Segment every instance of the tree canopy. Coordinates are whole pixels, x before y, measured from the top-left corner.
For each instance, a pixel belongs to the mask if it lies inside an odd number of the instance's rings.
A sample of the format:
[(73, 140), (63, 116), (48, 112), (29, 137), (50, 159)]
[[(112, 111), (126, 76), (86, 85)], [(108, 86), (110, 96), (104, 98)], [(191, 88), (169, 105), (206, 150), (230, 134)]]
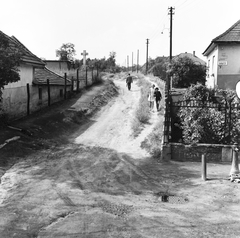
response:
[(168, 72), (173, 78), (173, 86), (179, 88), (186, 88), (192, 85), (194, 85), (198, 83), (205, 85), (206, 79), (206, 66), (199, 63), (195, 62), (191, 59), (188, 57), (183, 57), (172, 60), (171, 64), (169, 64), (168, 71)]
[(19, 70), (18, 67), (20, 64), (21, 54), (19, 50), (15, 47), (11, 47), (10, 44), (9, 40), (1, 31), (0, 34), (0, 102), (2, 98), (2, 89), (3, 91), (5, 85), (12, 82), (16, 82), (20, 80)]
[(73, 61), (74, 59), (74, 55), (76, 54), (75, 45), (72, 43), (64, 43), (60, 48), (56, 50), (56, 56), (59, 57), (59, 60), (66, 60)]

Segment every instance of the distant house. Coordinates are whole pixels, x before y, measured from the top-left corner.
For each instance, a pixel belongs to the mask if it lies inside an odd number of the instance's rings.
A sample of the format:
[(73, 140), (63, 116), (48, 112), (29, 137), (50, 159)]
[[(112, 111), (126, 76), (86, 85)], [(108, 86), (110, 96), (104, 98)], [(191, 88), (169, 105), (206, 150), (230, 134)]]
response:
[[(71, 80), (70, 80), (66, 78), (66, 83), (64, 77), (59, 75), (54, 72), (53, 72), (45, 67), (44, 69), (35, 69), (34, 73), (34, 77), (32, 86), (31, 103), (31, 107), (32, 111), (36, 111), (44, 107), (48, 106), (48, 103), (52, 104), (53, 103), (60, 101), (64, 99), (64, 97), (68, 97), (71, 91), (71, 87), (72, 85)], [(50, 90), (50, 99), (48, 95), (49, 91), (48, 90)], [(65, 83), (66, 85), (66, 92), (65, 89)], [(49, 83), (49, 89), (48, 86), (48, 81)]]
[[(49, 79), (50, 90), (51, 96), (51, 103), (61, 100), (64, 96), (65, 90), (64, 91), (65, 80), (64, 78), (52, 72), (45, 67), (45, 63), (39, 58), (31, 52), (18, 40), (14, 36), (10, 37), (3, 33), (8, 40), (11, 47), (20, 49), (22, 55), (20, 64), (19, 69), (20, 80), (14, 83), (10, 83), (4, 87), (2, 98), (1, 106), (3, 110), (3, 113), (7, 114), (10, 119), (14, 119), (22, 117), (27, 115), (27, 113), (36, 111), (48, 105), (48, 100), (47, 79)], [(71, 82), (67, 79), (66, 86), (66, 92), (71, 91)]]
[(207, 85), (212, 88), (217, 87), (223, 89), (231, 89), (235, 90), (235, 85), (240, 79), (240, 19), (232, 26), (226, 31), (212, 40), (210, 44), (202, 54), (207, 57), (207, 65), (208, 69), (207, 78)]
[(64, 60), (44, 60), (44, 64), (45, 63), (47, 68), (56, 73), (60, 75), (64, 76), (65, 73), (69, 74), (70, 71), (73, 71), (72, 65), (70, 61)]
[(180, 54), (173, 57), (173, 60), (180, 58), (188, 57), (189, 58), (195, 63), (197, 64), (206, 65), (206, 62), (198, 57), (196, 55), (194, 50), (193, 53), (184, 52), (186, 53), (180, 53)]

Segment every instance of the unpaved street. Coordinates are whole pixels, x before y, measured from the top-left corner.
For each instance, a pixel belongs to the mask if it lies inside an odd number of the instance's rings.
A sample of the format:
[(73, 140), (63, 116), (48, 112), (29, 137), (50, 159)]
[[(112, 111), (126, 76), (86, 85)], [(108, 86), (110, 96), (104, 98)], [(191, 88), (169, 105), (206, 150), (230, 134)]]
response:
[[(228, 182), (227, 177), (230, 170), (230, 164), (208, 164), (208, 175), (211, 179), (205, 182), (201, 180), (201, 163), (185, 162), (163, 162), (153, 158), (141, 147), (141, 143), (152, 131), (161, 114), (152, 111), (150, 123), (145, 126), (139, 136), (133, 137), (131, 129), (132, 119), (140, 97), (140, 90), (135, 81), (131, 91), (127, 90), (124, 79), (115, 79), (114, 81), (118, 88), (118, 95), (94, 115), (86, 120), (83, 125), (73, 132), (68, 133), (67, 140), (57, 144), (52, 143), (49, 147), (36, 150), (9, 168), (1, 179), (0, 192), (0, 238), (16, 237), (21, 238), (34, 237), (43, 238), (48, 237), (115, 238), (208, 237), (240, 237), (240, 214), (239, 204), (240, 198), (239, 185)], [(161, 195), (171, 195), (168, 202), (162, 202)]]

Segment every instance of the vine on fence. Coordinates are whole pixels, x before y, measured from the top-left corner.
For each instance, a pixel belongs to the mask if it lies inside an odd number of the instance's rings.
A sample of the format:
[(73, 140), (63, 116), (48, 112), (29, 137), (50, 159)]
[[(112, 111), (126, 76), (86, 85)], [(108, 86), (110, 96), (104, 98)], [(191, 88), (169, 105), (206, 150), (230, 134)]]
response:
[[(180, 127), (183, 132), (183, 141), (188, 144), (196, 143), (225, 144), (231, 144), (236, 143), (240, 135), (240, 124), (239, 120), (240, 116), (240, 112), (239, 103), (234, 91), (227, 90), (209, 89), (204, 86), (200, 84), (189, 87), (184, 95), (184, 101), (186, 104), (186, 106), (181, 107), (178, 113), (181, 123)], [(194, 106), (190, 105), (191, 101), (196, 101), (200, 102), (199, 104)]]

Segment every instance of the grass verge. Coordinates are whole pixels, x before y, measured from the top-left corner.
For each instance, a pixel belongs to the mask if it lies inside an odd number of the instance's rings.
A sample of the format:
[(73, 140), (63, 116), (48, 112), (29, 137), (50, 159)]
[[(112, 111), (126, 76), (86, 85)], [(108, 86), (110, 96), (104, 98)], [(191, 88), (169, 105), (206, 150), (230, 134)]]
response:
[(148, 104), (148, 100), (147, 100), (149, 88), (151, 84), (148, 80), (146, 80), (144, 76), (140, 74), (138, 76), (138, 80), (137, 84), (141, 87), (141, 95), (137, 109), (136, 109), (134, 118), (132, 122), (132, 127), (133, 135), (135, 136), (139, 135), (141, 131), (143, 128), (144, 124), (148, 123), (150, 118), (150, 109)]

